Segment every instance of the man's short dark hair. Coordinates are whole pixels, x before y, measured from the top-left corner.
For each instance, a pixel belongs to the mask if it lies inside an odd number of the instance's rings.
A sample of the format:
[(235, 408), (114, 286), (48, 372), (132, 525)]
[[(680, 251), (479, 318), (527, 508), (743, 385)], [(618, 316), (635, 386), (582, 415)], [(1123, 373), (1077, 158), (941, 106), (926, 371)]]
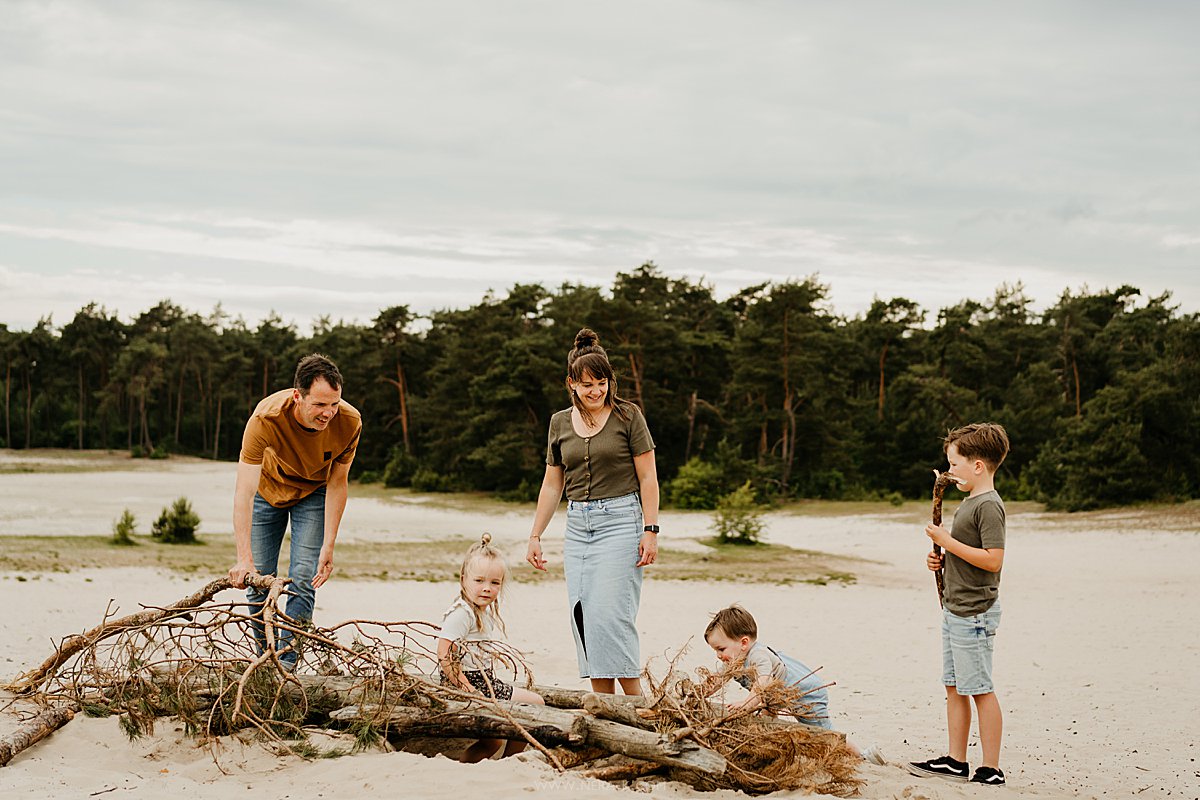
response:
[(314, 381), (318, 378), (324, 379), (334, 390), (340, 390), (343, 383), (342, 375), (334, 362), (325, 355), (315, 353), (303, 357), (299, 362), (296, 369), (294, 379), (294, 388), (300, 391), (303, 396), (308, 394)]

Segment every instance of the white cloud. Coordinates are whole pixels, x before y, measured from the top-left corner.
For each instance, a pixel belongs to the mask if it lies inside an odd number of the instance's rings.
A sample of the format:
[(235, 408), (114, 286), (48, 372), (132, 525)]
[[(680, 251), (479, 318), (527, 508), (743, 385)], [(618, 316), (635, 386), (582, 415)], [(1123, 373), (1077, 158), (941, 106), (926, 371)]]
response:
[(673, 275), (708, 275), (725, 294), (751, 283), (820, 273), (839, 310), (850, 314), (878, 296), (909, 295), (931, 307), (989, 294), (998, 282), (1022, 280), (1039, 301), (1049, 302), (1068, 286), (1132, 281), (1152, 293), (1170, 288), (1186, 309), (1200, 309), (1200, 282), (1194, 277), (1197, 155), (1191, 98), (1200, 79), (1200, 56), (1193, 43), (1200, 5), (1163, 3), (1152, 15), (1135, 5), (1077, 2), (966, 6), (954, 2), (837, 4), (668, 0), (595, 6), (538, 2), (420, 4), (351, 0), (339, 4), (61, 0), (8, 3), (0, 20), (0, 250), (9, 275), (36, 276), (17, 300), (0, 297), (0, 321), (21, 325), (58, 302), (80, 307), (98, 292), (129, 302), (164, 292), (199, 308), (216, 298), (260, 318), (273, 298), (303, 314), (321, 305), (337, 316), (362, 317), (369, 301), (462, 306), (519, 281), (599, 283), (650, 258)]

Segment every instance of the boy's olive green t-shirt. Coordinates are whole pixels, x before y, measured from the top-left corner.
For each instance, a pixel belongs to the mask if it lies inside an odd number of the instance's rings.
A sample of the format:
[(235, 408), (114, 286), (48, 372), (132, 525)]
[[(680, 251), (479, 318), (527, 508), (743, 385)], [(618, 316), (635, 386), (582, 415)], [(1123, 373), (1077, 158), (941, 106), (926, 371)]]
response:
[(280, 508), (292, 506), (328, 483), (333, 463), (348, 464), (352, 462), (362, 429), (361, 414), (345, 400), (340, 402), (338, 411), (324, 431), (309, 430), (298, 423), (293, 414), (295, 402), (292, 389), (285, 389), (268, 396), (259, 403), (246, 425), (239, 460), (244, 463), (262, 465), (258, 493), (271, 505)]
[[(981, 569), (946, 551), (943, 600), (945, 608), (958, 616), (972, 616), (987, 611), (997, 600), (1001, 574)], [(1006, 521), (1005, 508), (1002, 500), (996, 491), (992, 490), (964, 500), (955, 512), (951, 532), (954, 539), (975, 548), (990, 549), (1005, 549)]]
[(625, 418), (614, 408), (603, 428), (592, 437), (580, 437), (573, 428), (570, 408), (557, 412), (552, 416), (549, 427), (546, 461), (549, 466), (564, 466), (566, 496), (569, 500), (582, 501), (618, 497), (638, 492), (640, 488), (633, 457), (654, 449), (654, 443), (641, 410), (631, 403), (623, 402), (620, 407)]

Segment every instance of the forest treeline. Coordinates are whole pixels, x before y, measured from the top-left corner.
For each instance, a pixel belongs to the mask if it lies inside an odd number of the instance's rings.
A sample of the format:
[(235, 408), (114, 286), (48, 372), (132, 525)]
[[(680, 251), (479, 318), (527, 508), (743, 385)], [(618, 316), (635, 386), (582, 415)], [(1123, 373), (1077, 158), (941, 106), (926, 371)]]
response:
[(932, 469), (943, 463), (941, 440), (948, 428), (986, 418), (1008, 428), (1013, 450), (998, 476), (1001, 493), (1069, 509), (1198, 497), (1200, 484), (1200, 319), (1171, 305), (1169, 294), (1143, 298), (1137, 288), (1065, 291), (1052, 306), (1037, 314), (1020, 286), (1001, 286), (990, 299), (966, 300), (933, 313), (902, 297), (875, 301), (865, 314), (839, 317), (818, 278), (757, 285), (721, 301), (703, 282), (671, 278), (650, 264), (617, 275), (611, 287), (515, 285), (503, 297), (488, 293), (476, 305), (419, 316), (403, 305), (382, 309), (369, 325), (317, 319), (309, 336), (274, 314), (253, 328), (217, 309), (205, 316), (164, 301), (128, 322), (92, 303), (61, 327), (46, 318), (26, 332), (0, 325), (0, 355), (3, 359), (3, 446), (130, 449), (135, 455), (194, 454), (216, 459), (236, 459), (245, 420), (261, 396), (290, 385), (294, 364), (303, 353), (324, 352), (336, 360), (345, 375), (344, 397), (363, 413), (366, 428), (354, 469), (359, 478), (427, 490), (482, 490), (513, 498), (534, 498), (541, 480), (549, 415), (570, 404), (563, 385), (566, 351), (580, 326), (594, 327), (614, 362), (622, 395), (643, 407), (657, 443), (657, 459), (667, 501), (686, 507), (712, 507), (718, 497), (749, 481), (759, 498), (915, 498), (928, 494)]

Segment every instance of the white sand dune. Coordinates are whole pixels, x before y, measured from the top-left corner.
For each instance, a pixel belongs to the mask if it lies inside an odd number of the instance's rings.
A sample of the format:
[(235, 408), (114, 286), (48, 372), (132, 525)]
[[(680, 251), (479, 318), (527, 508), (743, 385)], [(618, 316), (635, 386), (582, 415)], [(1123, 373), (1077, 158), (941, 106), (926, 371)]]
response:
[[(1011, 537), (1003, 589), (1004, 616), (997, 651), (997, 679), (1006, 715), (1004, 762), (1011, 792), (1033, 797), (1196, 797), (1200, 792), (1196, 714), (1200, 706), (1200, 635), (1186, 618), (1200, 598), (1195, 576), (1200, 563), (1200, 537), (1194, 534), (1046, 533), (1017, 529)], [(919, 538), (880, 533), (873, 554), (890, 565), (893, 579), (843, 586), (780, 585), (647, 581), (640, 618), (645, 658), (676, 650), (704, 627), (707, 611), (736, 600), (758, 616), (763, 639), (799, 655), (838, 682), (831, 694), (839, 724), (859, 743), (876, 743), (895, 761), (941, 752), (944, 747), (936, 605)], [(366, 797), (398, 790), (419, 797), (461, 796), (477, 787), (499, 797), (530, 791), (557, 798), (612, 796), (611, 787), (556, 776), (540, 764), (513, 761), (470, 766), (405, 754), (372, 754), (306, 763), (228, 744), (214, 757), (165, 723), (156, 736), (129, 744), (113, 720), (78, 719), (0, 771), (0, 797), (79, 797), (116, 786), (113, 796), (216, 798), (253, 789), (274, 797)], [(146, 570), (105, 570), (42, 576), (20, 583), (13, 574), (0, 577), (0, 602), (8, 611), (0, 622), (3, 672), (11, 675), (38, 662), (50, 649), (49, 639), (94, 624), (111, 597), (127, 612), (140, 602), (163, 603), (188, 593), (195, 582)], [(575, 673), (562, 584), (514, 586), (506, 601), (511, 640), (528, 651), (539, 681), (581, 686)], [(334, 582), (321, 592), (318, 615), (326, 623), (358, 616), (436, 619), (454, 591), (454, 584)], [(865, 767), (865, 798), (969, 797), (988, 790), (909, 777), (896, 767)], [(689, 666), (711, 663), (697, 635), (684, 662)], [(657, 787), (662, 796), (692, 796), (690, 788)]]
[[(1193, 616), (1200, 603), (1200, 534), (1193, 529), (1151, 530), (1152, 518), (1124, 512), (1101, 520), (1026, 513), (1012, 514), (1002, 589), (1003, 618), (996, 651), (996, 677), (1006, 725), (1002, 759), (1011, 792), (1021, 797), (1200, 798), (1200, 629)], [(897, 763), (945, 752), (937, 605), (920, 525), (889, 516), (820, 517), (773, 514), (769, 529), (772, 541), (870, 558), (851, 586), (646, 581), (639, 620), (644, 657), (658, 664), (694, 637), (682, 664), (689, 668), (714, 663), (700, 636), (710, 611), (737, 600), (757, 615), (762, 639), (817, 666), (837, 685), (830, 691), (836, 721), (858, 744), (876, 744)], [(408, 754), (376, 753), (307, 762), (227, 741), (214, 755), (165, 722), (154, 737), (129, 743), (113, 719), (78, 719), (0, 770), (0, 797), (186, 797), (192, 800), (250, 794), (266, 797), (510, 797), (585, 798), (618, 796), (626, 791), (574, 777), (561, 777), (539, 762), (515, 759), (470, 766)], [(96, 624), (112, 598), (125, 614), (143, 603), (164, 604), (190, 592), (203, 579), (164, 575), (145, 569), (112, 569), (32, 576), (0, 573), (0, 676), (12, 676), (45, 658), (55, 638)], [(505, 607), (511, 642), (527, 652), (539, 682), (578, 687), (563, 584), (511, 585)], [(355, 617), (437, 620), (457, 589), (452, 583), (338, 581), (335, 576), (318, 597), (318, 622), (328, 624)], [(898, 767), (864, 766), (866, 798), (966, 798), (999, 791), (908, 776)], [(410, 506), (392, 508), (398, 524), (418, 531), (428, 522)], [(665, 783), (652, 790), (658, 798), (710, 797), (683, 786)], [(504, 526), (500, 541), (519, 553), (520, 526)], [(0, 715), (0, 735), (18, 724), (11, 710)], [(980, 750), (973, 736), (968, 758), (977, 763)], [(0, 476), (6, 498), (15, 476)], [(664, 558), (670, 558), (671, 536), (663, 536)]]

